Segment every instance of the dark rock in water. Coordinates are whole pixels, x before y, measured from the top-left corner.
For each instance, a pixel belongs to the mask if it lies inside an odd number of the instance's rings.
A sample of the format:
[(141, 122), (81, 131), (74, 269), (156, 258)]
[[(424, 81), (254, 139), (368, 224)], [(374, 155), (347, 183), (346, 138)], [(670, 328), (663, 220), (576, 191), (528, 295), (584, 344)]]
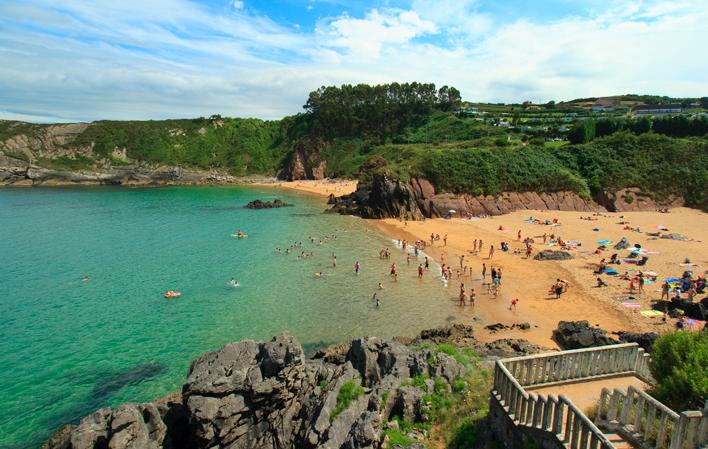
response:
[(243, 207), (250, 209), (266, 209), (288, 207), (293, 207), (293, 205), (286, 203), (279, 199), (276, 199), (272, 201), (264, 201), (257, 199), (250, 202)]
[(553, 333), (554, 340), (564, 349), (569, 350), (608, 345), (617, 343), (617, 341), (607, 335), (606, 331), (600, 328), (590, 326), (587, 320), (575, 321), (568, 322), (564, 321), (560, 321), (557, 328)]
[(614, 249), (619, 250), (625, 249), (629, 248), (630, 244), (627, 238), (622, 236), (621, 240), (614, 245)]
[(355, 192), (351, 194), (336, 198), (330, 198), (333, 205), (328, 211), (348, 215), (356, 215), (365, 218), (379, 219), (384, 218), (399, 218), (411, 220), (423, 219), (423, 216), (408, 185), (385, 174), (374, 174), (369, 181), (360, 181)]
[(96, 385), (92, 391), (92, 397), (96, 399), (103, 399), (110, 396), (125, 386), (138, 384), (146, 380), (159, 375), (167, 368), (164, 365), (152, 362), (140, 365), (130, 369), (111, 376), (105, 379), (100, 383)]
[[(193, 362), (181, 395), (160, 403), (127, 404), (114, 408), (103, 408), (82, 419), (78, 425), (61, 428), (42, 449), (180, 449), (255, 448), (259, 449), (314, 448), (348, 449), (381, 447), (385, 437), (385, 430), (396, 413), (416, 423), (427, 418), (425, 398), (444, 381), (448, 389), (464, 373), (465, 367), (445, 352), (430, 345), (411, 345), (369, 337), (317, 351), (314, 359), (306, 359), (302, 348), (294, 337), (284, 333), (267, 342), (245, 341), (228, 344), (216, 352), (206, 353)], [(483, 345), (474, 340), (471, 327), (454, 325), (443, 329), (426, 331), (425, 336), (441, 343), (462, 342), (479, 353), (487, 352), (505, 356), (536, 352), (538, 347), (519, 340), (509, 340)], [(333, 416), (341, 388), (349, 383), (362, 384), (361, 396), (354, 398), (346, 409)], [(410, 385), (412, 376), (429, 377), (423, 386)]]
[(573, 259), (573, 256), (569, 253), (565, 251), (555, 250), (543, 250), (534, 256), (534, 260), (566, 260)]
[(651, 351), (654, 341), (658, 338), (658, 334), (653, 332), (643, 333), (637, 333), (622, 331), (618, 332), (613, 333), (617, 335), (621, 342), (628, 343), (638, 343), (640, 347), (644, 349), (649, 352)]

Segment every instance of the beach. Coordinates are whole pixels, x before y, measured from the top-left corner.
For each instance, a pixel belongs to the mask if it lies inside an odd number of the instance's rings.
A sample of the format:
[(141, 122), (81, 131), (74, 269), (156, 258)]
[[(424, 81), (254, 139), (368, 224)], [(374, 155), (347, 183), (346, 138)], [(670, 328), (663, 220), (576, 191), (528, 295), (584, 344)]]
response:
[[(506, 215), (469, 220), (459, 218), (404, 222), (397, 219), (366, 220), (371, 227), (395, 240), (407, 240), (410, 244), (420, 239), (429, 241), (431, 233), (440, 235), (441, 239), (424, 250), (438, 262), (452, 265), (454, 275), (446, 287), (454, 297), (461, 282), (476, 290), (477, 299), (473, 314), (462, 309), (457, 320), (475, 326), (477, 338), (484, 342), (502, 338), (521, 338), (550, 347), (557, 347), (551, 336), (559, 321), (585, 320), (608, 331), (663, 332), (673, 329), (676, 320), (645, 316), (640, 313), (651, 309), (652, 301), (660, 299), (661, 279), (681, 276), (684, 271), (692, 271), (694, 276), (703, 275), (708, 268), (708, 215), (694, 209), (678, 208), (666, 213), (652, 211), (624, 213), (604, 213), (597, 215), (587, 212), (520, 210)], [(607, 266), (619, 272), (616, 276), (601, 275), (608, 287), (598, 287), (594, 272), (601, 260), (617, 253), (621, 261), (631, 251), (612, 249), (625, 236), (633, 248), (636, 243), (648, 251), (649, 260), (645, 266), (624, 262)], [(563, 261), (536, 261), (533, 256), (543, 249), (559, 250), (559, 245), (545, 246), (542, 239), (543, 233), (581, 244), (570, 251), (574, 259)], [(297, 181), (281, 185), (284, 187), (325, 196), (338, 191), (347, 192), (355, 189), (354, 182), (326, 181)], [(500, 296), (493, 300), (482, 283), (481, 270), (483, 262), (487, 265), (487, 283), (492, 266), (502, 269), (503, 276)], [(643, 293), (629, 293), (629, 281), (619, 278), (627, 271), (632, 277), (638, 269), (658, 274), (657, 281), (645, 284)], [(501, 323), (507, 325), (527, 322), (532, 326), (527, 330), (514, 329), (492, 332), (485, 329), (486, 325)], [(558, 300), (547, 292), (557, 279), (568, 280), (569, 288)], [(465, 256), (464, 264), (471, 268), (473, 277), (463, 276), (458, 280), (455, 273), (461, 255)], [(663, 234), (677, 233), (687, 237), (688, 241), (658, 238), (646, 234), (659, 232)], [(523, 240), (528, 237), (534, 238), (532, 259), (525, 259)], [(479, 254), (471, 254), (474, 239), (483, 239), (484, 249)], [(527, 221), (531, 216), (543, 222), (557, 220), (558, 225), (533, 224)], [(605, 239), (608, 249), (600, 254), (593, 253)], [(516, 310), (508, 310), (512, 298), (520, 299)], [(509, 252), (502, 252), (499, 247), (501, 242), (509, 243)], [(493, 258), (488, 259), (490, 243), (496, 246)], [(447, 246), (443, 246), (442, 237), (447, 234)], [(416, 264), (401, 269), (416, 270)], [(514, 250), (520, 250), (523, 254), (514, 254)], [(520, 229), (521, 242), (517, 237)]]

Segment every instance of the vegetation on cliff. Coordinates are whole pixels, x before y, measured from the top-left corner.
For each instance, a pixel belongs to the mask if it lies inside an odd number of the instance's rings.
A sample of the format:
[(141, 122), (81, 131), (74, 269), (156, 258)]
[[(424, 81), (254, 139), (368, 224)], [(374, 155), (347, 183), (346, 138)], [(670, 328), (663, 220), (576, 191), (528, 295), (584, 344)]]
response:
[[(657, 199), (681, 195), (689, 206), (708, 208), (708, 121), (704, 116), (655, 118), (605, 117), (592, 115), (578, 120), (572, 101), (563, 107), (574, 112), (565, 116), (554, 102), (541, 109), (534, 105), (497, 105), (498, 113), (461, 106), (460, 92), (453, 87), (422, 83), (394, 83), (375, 86), (362, 85), (320, 88), (310, 94), (303, 113), (277, 121), (219, 117), (154, 121), (100, 121), (89, 124), (82, 132), (60, 140), (35, 158), (18, 149), (18, 137), (43, 145), (52, 126), (0, 120), (0, 151), (8, 156), (49, 168), (68, 170), (142, 162), (217, 170), (235, 175), (294, 173), (285, 169), (298, 161), (320, 168), (327, 177), (357, 178), (365, 162), (374, 156), (385, 160), (386, 170), (404, 180), (416, 176), (427, 177), (438, 190), (478, 195), (530, 191), (542, 192), (573, 191), (588, 199), (626, 188), (637, 188)], [(533, 123), (553, 123), (545, 126), (529, 126)]]

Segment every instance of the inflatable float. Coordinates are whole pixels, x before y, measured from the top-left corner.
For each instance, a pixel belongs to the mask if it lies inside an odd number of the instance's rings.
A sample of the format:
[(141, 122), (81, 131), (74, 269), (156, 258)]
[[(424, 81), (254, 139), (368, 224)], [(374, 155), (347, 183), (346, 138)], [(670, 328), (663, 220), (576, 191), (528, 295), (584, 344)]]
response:
[(239, 238), (239, 239), (248, 237), (248, 235), (246, 234), (239, 234), (235, 233), (231, 235), (232, 237)]
[(180, 297), (181, 296), (181, 292), (169, 291), (165, 293), (164, 296), (166, 298)]

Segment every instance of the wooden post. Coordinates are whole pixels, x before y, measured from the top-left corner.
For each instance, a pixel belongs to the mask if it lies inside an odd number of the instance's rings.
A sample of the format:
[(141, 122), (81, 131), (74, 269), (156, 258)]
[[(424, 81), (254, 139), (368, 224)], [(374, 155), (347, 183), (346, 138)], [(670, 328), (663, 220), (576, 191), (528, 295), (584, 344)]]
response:
[(631, 411), (631, 407), (633, 400), (633, 392), (630, 388), (625, 396), (623, 405), (619, 420), (621, 425), (626, 425), (629, 419), (629, 415)]
[(643, 395), (639, 394), (638, 396), (636, 410), (636, 414), (633, 425), (634, 427), (634, 431), (641, 434), (642, 430), (641, 426), (642, 424), (642, 418), (645, 412), (645, 399)]
[(660, 449), (664, 447), (664, 438), (665, 440), (668, 425), (668, 421), (669, 415), (665, 411), (661, 411), (661, 417), (657, 434), (655, 448)]
[(560, 435), (562, 431), (563, 417), (563, 412), (564, 404), (556, 398), (556, 403), (554, 413), (553, 415), (552, 432), (557, 435)]
[(610, 394), (608, 388), (603, 388), (599, 402), (597, 412), (595, 418), (596, 425), (602, 421), (603, 412), (606, 406)]
[(685, 433), (688, 421), (688, 417), (683, 413), (681, 413), (678, 422), (673, 429), (670, 442), (669, 449), (682, 449), (682, 443), (684, 440), (684, 433)]
[(656, 419), (656, 407), (653, 403), (649, 403), (646, 419), (645, 429), (643, 437), (645, 441), (649, 441), (653, 432), (654, 426)]

